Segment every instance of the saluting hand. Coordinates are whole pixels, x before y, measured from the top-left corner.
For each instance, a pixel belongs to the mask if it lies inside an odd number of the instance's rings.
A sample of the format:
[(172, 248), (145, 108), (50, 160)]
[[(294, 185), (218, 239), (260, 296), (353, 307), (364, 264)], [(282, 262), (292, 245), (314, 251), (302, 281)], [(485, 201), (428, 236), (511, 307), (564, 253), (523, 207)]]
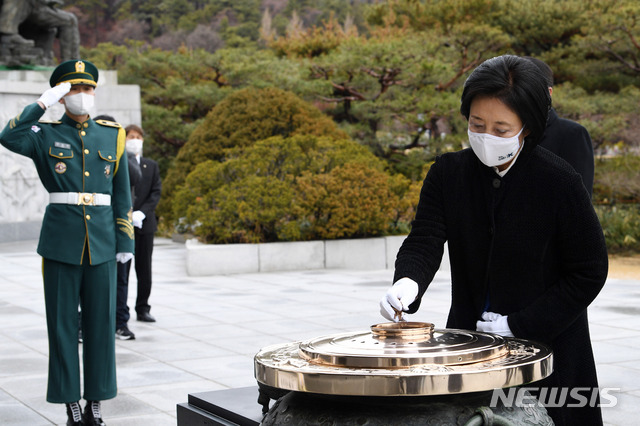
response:
[(70, 91), (71, 87), (71, 83), (65, 82), (46, 90), (37, 101), (46, 109), (50, 107), (55, 104)]

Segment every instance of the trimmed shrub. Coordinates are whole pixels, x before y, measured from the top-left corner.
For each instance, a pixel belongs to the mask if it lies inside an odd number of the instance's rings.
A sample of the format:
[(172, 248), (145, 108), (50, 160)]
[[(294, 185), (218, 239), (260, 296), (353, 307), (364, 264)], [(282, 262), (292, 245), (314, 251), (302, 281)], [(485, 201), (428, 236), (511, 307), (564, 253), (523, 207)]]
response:
[(628, 154), (609, 158), (600, 158), (596, 160), (594, 181), (593, 200), (594, 204), (640, 203), (640, 157)]
[[(179, 151), (172, 166), (163, 182), (163, 193), (158, 211), (161, 216), (171, 216), (170, 201), (177, 187), (183, 184), (186, 177), (196, 165), (208, 160), (219, 161), (223, 160), (228, 149), (236, 147), (243, 147), (274, 136), (288, 137), (299, 135), (327, 136), (338, 139), (347, 137), (343, 131), (339, 130), (334, 122), (315, 107), (291, 93), (275, 88), (266, 88), (262, 89), (248, 88), (233, 93), (216, 105), (207, 115), (202, 122), (191, 134), (188, 141)], [(171, 222), (178, 217), (164, 217)]]
[(640, 213), (638, 205), (601, 206), (595, 207), (597, 213), (603, 229), (607, 245), (608, 252), (611, 254), (621, 254), (638, 253), (640, 250)]
[(273, 137), (244, 148), (237, 148), (229, 151), (225, 162), (208, 161), (199, 164), (177, 191), (173, 201), (173, 216), (182, 218), (182, 224), (203, 241), (213, 243), (245, 243), (367, 237), (406, 232), (419, 196), (419, 187), (400, 175), (392, 176), (385, 172), (385, 163), (355, 141), (300, 135), (287, 138)]

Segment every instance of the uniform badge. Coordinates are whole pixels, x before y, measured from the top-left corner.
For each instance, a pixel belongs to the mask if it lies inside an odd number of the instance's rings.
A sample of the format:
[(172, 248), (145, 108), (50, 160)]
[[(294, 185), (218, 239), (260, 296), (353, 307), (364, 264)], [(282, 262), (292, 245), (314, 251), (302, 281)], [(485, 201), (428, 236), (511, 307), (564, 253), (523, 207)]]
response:
[(66, 164), (63, 162), (58, 162), (55, 166), (55, 172), (59, 174), (62, 174), (66, 172), (67, 168)]
[(109, 178), (111, 170), (111, 165), (107, 164), (105, 167), (104, 171), (105, 177)]
[(35, 125), (34, 124), (31, 128), (31, 129), (34, 133), (38, 133), (41, 129), (39, 126)]

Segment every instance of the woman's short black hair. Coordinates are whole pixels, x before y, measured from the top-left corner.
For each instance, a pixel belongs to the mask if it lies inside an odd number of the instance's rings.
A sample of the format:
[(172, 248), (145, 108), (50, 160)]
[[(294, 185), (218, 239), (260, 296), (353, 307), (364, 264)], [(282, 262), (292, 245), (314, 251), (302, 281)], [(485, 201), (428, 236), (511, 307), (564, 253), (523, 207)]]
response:
[(548, 114), (551, 104), (551, 99), (546, 80), (541, 75), (537, 67), (529, 60), (513, 55), (503, 55), (486, 60), (476, 68), (466, 80), (461, 98), (461, 104), (460, 111), (468, 120), (473, 99), (478, 96), (496, 98), (513, 110), (520, 118), (529, 134), (525, 139), (529, 142), (538, 143), (545, 131)]

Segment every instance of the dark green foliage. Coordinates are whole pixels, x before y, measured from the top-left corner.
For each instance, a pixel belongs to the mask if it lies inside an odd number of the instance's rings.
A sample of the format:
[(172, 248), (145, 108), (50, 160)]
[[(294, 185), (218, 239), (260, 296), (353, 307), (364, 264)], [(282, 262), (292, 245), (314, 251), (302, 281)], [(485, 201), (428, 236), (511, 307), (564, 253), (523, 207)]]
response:
[(418, 190), (404, 177), (387, 175), (384, 163), (353, 141), (300, 135), (288, 137), (277, 136), (256, 143), (250, 146), (229, 151), (224, 162), (208, 161), (201, 163), (188, 176), (173, 198), (173, 216), (182, 218), (180, 224), (204, 241), (216, 243), (237, 243), (368, 237), (406, 231)]
[(403, 175), (415, 182), (421, 182), (426, 176), (428, 169), (433, 162), (432, 160), (433, 155), (424, 150), (416, 149), (406, 153), (395, 153), (388, 158), (388, 161), (393, 171)]
[[(143, 126), (147, 132), (145, 154), (160, 162), (163, 174), (171, 167), (159, 212), (170, 225), (180, 216), (172, 216), (171, 193), (202, 160), (224, 161), (228, 147), (246, 146), (266, 137), (308, 134), (345, 138), (345, 134), (386, 161), (387, 169), (420, 183), (435, 154), (459, 149), (466, 140), (466, 122), (458, 113), (461, 85), (474, 67), (489, 57), (505, 53), (536, 56), (548, 62), (556, 74), (553, 101), (559, 115), (582, 123), (590, 132), (598, 155), (604, 152), (633, 152), (640, 144), (640, 119), (637, 112), (640, 82), (640, 49), (635, 41), (640, 39), (640, 4), (635, 0), (563, 0), (398, 0), (390, 1), (286, 0), (228, 0), (110, 1), (66, 0), (70, 11), (79, 12), (84, 33), (97, 35), (82, 40), (90, 46), (119, 30), (119, 40), (91, 49), (82, 48), (82, 55), (104, 69), (118, 69), (120, 83), (141, 85)], [(636, 162), (627, 158), (597, 161), (594, 202), (619, 204), (638, 201)], [(292, 131), (291, 111), (258, 100), (233, 101), (219, 108), (225, 98), (250, 87), (256, 89), (279, 88), (320, 108), (324, 114), (302, 115), (310, 120), (324, 119), (321, 131), (315, 124)], [(358, 170), (346, 167), (321, 177), (309, 177), (309, 187), (328, 188), (339, 178), (357, 180)], [(262, 187), (261, 200), (279, 192), (286, 200), (291, 189), (267, 177), (255, 178), (248, 185)], [(190, 44), (197, 34), (213, 35), (214, 45)], [(149, 47), (166, 34), (174, 34), (164, 51)], [(243, 102), (252, 102), (260, 112), (254, 115), (243, 109)], [(336, 206), (347, 203), (348, 193), (340, 192), (346, 199), (330, 201)], [(279, 238), (291, 231), (264, 231)], [(308, 229), (299, 222), (288, 221), (294, 229)], [(329, 203), (330, 193), (316, 195)], [(234, 236), (228, 240), (238, 241), (249, 238)], [(337, 131), (329, 117), (345, 132)], [(138, 41), (125, 42), (127, 34)], [(401, 220), (395, 231), (407, 226)], [(226, 192), (227, 200), (233, 199), (233, 192)], [(308, 199), (318, 190), (308, 190)], [(427, 128), (433, 137), (425, 138)]]
[(606, 205), (596, 206), (596, 211), (601, 224), (603, 228), (609, 254), (627, 254), (640, 252), (640, 212), (638, 204), (631, 204), (629, 205), (605, 206)]
[[(193, 131), (211, 109), (232, 90), (219, 80), (218, 65), (213, 55), (201, 50), (180, 49), (177, 53), (150, 48), (139, 42), (132, 42), (125, 46), (118, 46), (108, 43), (103, 44), (87, 53), (85, 57), (101, 68), (110, 68), (112, 64), (117, 66), (119, 82), (123, 84), (136, 84), (140, 86), (143, 120), (142, 125), (145, 132), (145, 155), (158, 161), (163, 176), (169, 168), (171, 162)], [(126, 126), (131, 123), (121, 123)]]
[(622, 155), (609, 158), (600, 158), (596, 160), (595, 171), (593, 199), (594, 203), (601, 204), (616, 205), (630, 203), (640, 203), (640, 157), (633, 155)]
[(596, 160), (593, 200), (596, 205), (596, 210), (605, 234), (608, 249), (610, 253), (636, 253), (640, 251), (640, 156), (626, 154), (609, 158), (600, 158)]
[[(178, 154), (163, 184), (163, 198), (168, 201), (177, 187), (183, 183), (186, 177), (196, 165), (207, 160), (222, 161), (227, 149), (251, 145), (257, 141), (274, 136), (290, 137), (297, 135), (327, 136), (334, 138), (345, 138), (346, 134), (337, 128), (333, 121), (316, 108), (291, 93), (275, 88), (256, 89), (249, 88), (238, 91), (227, 97), (208, 113), (204, 120), (192, 133), (188, 141)], [(163, 214), (170, 214), (167, 201), (159, 206)]]

